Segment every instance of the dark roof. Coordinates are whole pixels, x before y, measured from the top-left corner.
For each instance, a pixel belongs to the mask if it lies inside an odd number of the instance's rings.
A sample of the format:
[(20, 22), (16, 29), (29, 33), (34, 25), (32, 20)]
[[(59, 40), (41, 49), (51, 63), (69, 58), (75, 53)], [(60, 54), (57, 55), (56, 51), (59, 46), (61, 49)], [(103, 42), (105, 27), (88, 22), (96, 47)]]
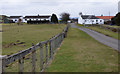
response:
[(23, 16), (9, 16), (11, 17), (7, 17), (10, 18), (19, 18)]
[(51, 16), (26, 16), (23, 18), (49, 18)]
[(82, 15), (81, 17), (84, 19), (100, 19), (96, 17), (97, 16), (91, 15)]

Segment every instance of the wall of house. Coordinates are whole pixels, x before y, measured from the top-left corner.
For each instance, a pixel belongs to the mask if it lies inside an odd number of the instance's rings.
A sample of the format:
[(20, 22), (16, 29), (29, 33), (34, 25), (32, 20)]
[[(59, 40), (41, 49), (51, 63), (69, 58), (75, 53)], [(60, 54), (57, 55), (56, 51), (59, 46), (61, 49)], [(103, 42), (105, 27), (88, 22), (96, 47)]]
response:
[(78, 24), (83, 24), (84, 21), (81, 16), (78, 18)]
[(104, 20), (102, 19), (83, 19), (84, 21), (83, 25), (84, 24), (104, 24)]
[(29, 24), (37, 24), (46, 23), (50, 23), (50, 19), (48, 18), (25, 18), (25, 22), (27, 22)]
[(26, 18), (24, 19), (26, 23), (27, 22), (29, 24), (35, 24), (46, 23), (50, 23), (50, 18)]
[(12, 20), (12, 23), (17, 23), (19, 19), (22, 19), (21, 23), (22, 21), (23, 23), (23, 17), (19, 17), (21, 18), (9, 18), (9, 20)]
[(78, 20), (78, 24), (104, 24), (104, 20), (102, 19), (82, 19), (82, 17), (79, 17)]

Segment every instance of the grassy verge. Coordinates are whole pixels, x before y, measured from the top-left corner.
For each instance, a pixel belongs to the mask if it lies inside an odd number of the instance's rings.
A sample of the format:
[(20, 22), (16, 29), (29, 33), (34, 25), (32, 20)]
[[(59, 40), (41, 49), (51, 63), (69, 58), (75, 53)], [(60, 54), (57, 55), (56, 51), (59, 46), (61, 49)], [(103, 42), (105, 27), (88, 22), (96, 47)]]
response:
[(107, 27), (119, 28), (120, 28), (120, 26), (112, 25), (103, 25)]
[[(20, 26), (13, 24), (5, 24), (3, 25), (2, 26), (2, 31), (3, 29), (2, 36), (2, 47), (3, 45), (2, 50), (2, 54), (5, 55), (10, 55), (18, 52), (19, 51), (26, 49), (32, 46), (32, 43), (35, 44), (41, 41), (47, 40), (58, 33), (59, 33), (64, 29), (65, 25), (61, 24), (40, 24), (34, 25), (36, 24), (32, 25), (20, 25)], [(25, 42), (22, 44), (18, 45), (14, 45), (15, 43), (19, 43), (21, 42)]]
[[(117, 32), (113, 32), (109, 30), (100, 28), (98, 27), (93, 26), (85, 27), (83, 25), (79, 24), (76, 25), (78, 26), (90, 29), (96, 31), (105, 35), (113, 38), (118, 39), (120, 40), (118, 37), (119, 37)], [(119, 26), (114, 26), (117, 27)], [(113, 26), (112, 25), (112, 27), (113, 27)]]
[(118, 33), (113, 32), (109, 30), (104, 29), (97, 27), (89, 26), (91, 27), (86, 27), (86, 28), (96, 31), (105, 35), (113, 38), (118, 39)]
[(118, 70), (118, 52), (109, 47), (106, 46), (98, 42), (85, 33), (77, 29), (70, 29), (68, 33), (68, 34), (67, 38), (63, 41), (63, 43), (59, 50), (58, 50), (56, 55), (53, 61), (52, 62), (45, 71), (46, 72), (117, 72)]

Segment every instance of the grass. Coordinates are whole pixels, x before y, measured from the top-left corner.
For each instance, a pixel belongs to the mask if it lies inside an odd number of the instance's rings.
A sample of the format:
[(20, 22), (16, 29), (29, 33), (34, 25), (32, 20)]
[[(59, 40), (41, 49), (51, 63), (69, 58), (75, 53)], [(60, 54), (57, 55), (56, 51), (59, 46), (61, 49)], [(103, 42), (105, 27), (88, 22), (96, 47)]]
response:
[[(60, 24), (42, 24), (34, 25), (36, 24), (32, 25), (21, 25), (19, 26), (15, 24), (4, 24), (6, 25), (2, 25), (3, 32), (2, 33), (2, 47), (3, 45), (2, 50), (2, 55), (10, 55), (18, 52), (19, 51), (26, 49), (32, 46), (32, 43), (35, 44), (41, 41), (47, 40), (58, 33), (60, 33), (63, 29), (65, 26), (66, 25)], [(25, 42), (25, 44), (19, 45), (11, 45), (9, 44), (16, 43), (17, 43), (17, 41), (21, 42)]]
[(120, 28), (120, 26), (112, 25), (103, 25), (106, 26), (116, 28)]
[[(2, 46), (3, 44), (2, 53), (4, 55), (10, 55), (18, 52), (18, 51), (26, 49), (32, 46), (32, 43), (36, 44), (37, 43), (41, 41), (47, 40), (53, 36), (61, 32), (62, 32), (62, 31), (66, 25), (62, 24), (39, 24), (35, 25), (37, 24), (29, 25), (21, 25), (19, 26), (15, 24), (5, 24), (7, 25), (2, 25), (3, 32), (2, 35), (3, 39), (2, 37)], [(32, 68), (32, 64), (31, 59), (32, 61), (32, 57), (31, 53), (25, 56), (24, 65), (24, 72), (31, 72)], [(18, 60), (10, 64), (5, 68), (6, 72), (18, 72), (18, 68), (19, 68), (18, 64)], [(36, 61), (37, 65), (36, 66), (36, 72), (39, 72), (40, 70), (40, 56), (39, 52), (40, 54), (39, 47), (36, 52), (36, 59), (37, 57)], [(15, 41), (19, 40), (21, 42), (25, 42), (25, 44), (22, 44), (26, 46), (13, 46), (5, 47), (5, 45), (7, 45), (11, 43), (18, 43)], [(45, 47), (42, 48), (45, 50)], [(45, 52), (44, 50), (43, 53)], [(45, 58), (45, 53), (44, 56)]]
[(77, 24), (77, 26), (79, 26), (83, 27), (85, 26), (81, 24)]
[(59, 50), (58, 50), (56, 55), (52, 62), (45, 71), (46, 72), (118, 72), (118, 52), (114, 50), (110, 47), (104, 45), (98, 42), (94, 39), (90, 37), (90, 36), (83, 32), (78, 29), (74, 29), (73, 28), (69, 29), (68, 35), (66, 39), (63, 41), (62, 45)]
[[(110, 37), (117, 39), (120, 39), (117, 37), (119, 37), (117, 32), (109, 31), (111, 30), (104, 29), (97, 27), (93, 26), (85, 27), (83, 25), (79, 24), (76, 25), (78, 26), (90, 29), (98, 32)], [(118, 26), (117, 25), (117, 27), (118, 27)]]
[(97, 27), (89, 26), (91, 27), (86, 27), (86, 28), (96, 31), (105, 35), (113, 38), (118, 39), (118, 33), (117, 32), (113, 32), (109, 30), (104, 29)]

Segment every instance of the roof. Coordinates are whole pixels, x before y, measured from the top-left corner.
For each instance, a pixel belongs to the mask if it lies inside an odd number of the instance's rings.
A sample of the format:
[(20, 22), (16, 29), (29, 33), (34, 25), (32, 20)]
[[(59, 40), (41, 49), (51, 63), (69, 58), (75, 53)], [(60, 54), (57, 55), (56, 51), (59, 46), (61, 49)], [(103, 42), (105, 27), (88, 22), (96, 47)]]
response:
[(82, 15), (80, 16), (84, 19), (100, 19), (96, 17), (97, 16), (91, 15)]
[(10, 18), (19, 18), (23, 16), (9, 16), (11, 17), (7, 17)]
[(108, 20), (114, 17), (115, 16), (96, 16), (96, 17), (101, 19)]
[(23, 18), (49, 18), (51, 16), (48, 15), (46, 16), (26, 16)]

